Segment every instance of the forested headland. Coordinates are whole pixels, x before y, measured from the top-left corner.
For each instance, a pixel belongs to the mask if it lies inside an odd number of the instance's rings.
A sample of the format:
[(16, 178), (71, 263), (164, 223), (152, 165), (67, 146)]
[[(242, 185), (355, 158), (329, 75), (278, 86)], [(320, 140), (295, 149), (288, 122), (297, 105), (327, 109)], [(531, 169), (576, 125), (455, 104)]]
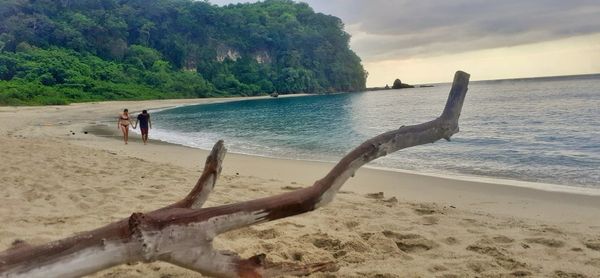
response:
[(349, 47), (349, 36), (343, 29), (343, 23), (339, 18), (314, 12), (306, 3), (296, 3), (290, 0), (268, 0), (256, 3), (231, 5), (220, 7), (204, 1), (180, 0), (0, 0), (0, 105), (66, 104), (72, 102), (107, 100), (212, 97), (221, 96), (253, 96), (276, 92), (280, 94), (333, 92), (361, 90), (365, 88), (366, 75), (359, 58)]

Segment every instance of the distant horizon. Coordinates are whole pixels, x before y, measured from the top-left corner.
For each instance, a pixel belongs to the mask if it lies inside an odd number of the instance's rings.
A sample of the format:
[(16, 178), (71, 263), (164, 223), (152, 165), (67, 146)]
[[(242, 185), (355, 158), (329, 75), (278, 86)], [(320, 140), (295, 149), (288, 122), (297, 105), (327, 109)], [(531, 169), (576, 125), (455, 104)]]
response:
[(492, 79), (470, 80), (474, 82), (483, 81), (493, 81), (514, 80), (522, 80), (531, 79), (552, 78), (561, 78), (572, 77), (585, 76), (600, 75), (600, 71), (595, 73), (591, 73), (573, 74), (556, 75), (538, 76), (517, 77), (506, 78)]
[[(600, 75), (600, 71), (595, 73), (570, 74), (560, 75), (537, 76), (517, 77), (506, 78), (490, 79), (472, 79), (469, 81), (474, 82), (496, 81), (515, 80), (539, 79), (546, 78), (563, 78), (570, 77), (587, 76)], [(414, 83), (406, 82), (400, 78), (404, 83), (411, 85), (422, 85), (441, 84), (452, 83), (452, 80), (439, 82), (419, 83)], [(389, 84), (390, 88), (393, 81), (393, 79), (391, 83), (385, 84), (381, 86), (369, 86), (366, 88), (382, 88)]]

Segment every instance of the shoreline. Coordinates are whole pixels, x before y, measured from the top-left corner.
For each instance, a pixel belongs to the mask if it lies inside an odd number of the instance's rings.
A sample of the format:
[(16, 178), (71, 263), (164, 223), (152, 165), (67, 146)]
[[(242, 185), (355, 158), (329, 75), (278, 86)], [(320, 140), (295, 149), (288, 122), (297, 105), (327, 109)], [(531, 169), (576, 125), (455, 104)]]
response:
[[(596, 213), (600, 213), (600, 190), (580, 187), (480, 177), (465, 177), (461, 178), (440, 174), (422, 173), (406, 170), (382, 169), (368, 166), (359, 169), (355, 178), (351, 178), (341, 189), (364, 194), (383, 192), (385, 196), (402, 196), (408, 200), (440, 203), (448, 205), (475, 208), (486, 213), (498, 213), (504, 215), (518, 215), (529, 218), (560, 222), (580, 216), (590, 221), (600, 224), (600, 220), (596, 221)], [(292, 179), (294, 184), (308, 186), (325, 175), (337, 162), (298, 160), (234, 153), (227, 153), (223, 165), (223, 173), (245, 175), (287, 180)], [(181, 145), (154, 139), (150, 144), (160, 144), (161, 149), (152, 156), (145, 156), (157, 162), (166, 161), (179, 166), (194, 165), (203, 162), (202, 158), (195, 160), (186, 155), (193, 151), (203, 158), (208, 154), (208, 150)], [(125, 154), (135, 157), (144, 157), (143, 150), (135, 148)], [(298, 175), (295, 169), (303, 169), (309, 173), (320, 173), (309, 177)], [(121, 136), (115, 128), (110, 139), (119, 141)], [(176, 161), (165, 159), (177, 149)], [(575, 213), (573, 206), (579, 209), (588, 207), (593, 210)], [(114, 141), (96, 147), (109, 150)], [(130, 139), (139, 140), (139, 134)], [(370, 188), (361, 186), (370, 183)], [(428, 196), (422, 195), (425, 190)], [(522, 204), (518, 207), (514, 207), (518, 203)], [(404, 179), (408, 181), (397, 181)]]
[[(303, 263), (335, 261), (339, 268), (333, 275), (344, 277), (401, 277), (405, 276), (432, 277), (513, 276), (524, 273), (530, 276), (556, 276), (562, 273), (580, 274), (591, 277), (600, 272), (600, 195), (552, 191), (500, 184), (495, 180), (463, 180), (404, 171), (400, 172), (362, 167), (341, 189), (332, 203), (313, 212), (237, 230), (218, 237), (214, 244), (220, 249), (233, 250), (245, 258), (264, 252), (274, 261)], [(98, 227), (140, 211), (153, 210), (183, 198), (198, 178), (209, 151), (153, 140), (147, 146), (140, 143), (139, 135), (131, 136), (129, 145), (124, 145), (116, 127), (116, 116), (124, 108), (134, 110), (229, 101), (233, 99), (155, 101), (109, 102), (43, 107), (0, 107), (0, 144), (3, 150), (0, 171), (4, 192), (0, 196), (0, 221), (13, 224), (0, 227), (0, 248), (5, 249), (17, 238), (33, 244), (39, 244)], [(283, 159), (228, 153), (223, 162), (223, 170), (206, 206), (216, 206), (269, 196), (312, 185), (332, 168), (335, 163)], [(189, 277), (192, 272), (164, 263), (119, 266), (103, 271), (90, 277)]]
[[(537, 182), (522, 180), (518, 180), (502, 177), (473, 175), (457, 173), (445, 173), (425, 172), (403, 169), (399, 169), (382, 166), (365, 165), (363, 168), (407, 174), (426, 176), (452, 180), (496, 184), (500, 186), (504, 186), (519, 187), (544, 191), (595, 196), (600, 196), (600, 188), (582, 185), (572, 185), (556, 184), (544, 182)], [(321, 163), (334, 164), (338, 161), (331, 161), (307, 159), (294, 159), (265, 155), (237, 152), (229, 152), (239, 155), (245, 155), (245, 156), (284, 160), (314, 162)], [(207, 151), (210, 150), (171, 142), (158, 139), (150, 139), (149, 140), (155, 143), (160, 143), (169, 144)], [(196, 103), (192, 104), (185, 104), (169, 107), (164, 107), (154, 108), (150, 112), (157, 112), (187, 106), (196, 105), (211, 104), (207, 103), (199, 104)], [(288, 95), (282, 97), (294, 97), (309, 96), (305, 94), (303, 95)], [(140, 135), (139, 130), (132, 130), (132, 134)], [(120, 136), (117, 130), (114, 133), (115, 136)], [(226, 102), (229, 100), (219, 101), (213, 103)], [(237, 100), (232, 101), (245, 101), (245, 99)], [(265, 97), (260, 97), (259, 100)], [(142, 111), (132, 112), (135, 113)]]
[[(387, 167), (368, 165), (361, 167), (363, 168), (388, 172), (394, 172), (402, 174), (408, 174), (428, 177), (432, 177), (451, 180), (495, 184), (499, 186), (505, 186), (525, 188), (543, 191), (594, 196), (600, 196), (600, 188), (589, 187), (578, 185), (566, 185), (541, 182), (534, 182), (522, 180), (517, 180), (500, 177), (471, 175), (456, 173), (443, 173), (421, 172), (412, 170), (391, 168)], [(280, 160), (314, 163), (321, 163), (333, 165), (338, 162), (324, 160), (302, 159), (294, 159), (265, 155), (254, 154), (238, 152), (228, 152), (231, 154), (253, 157)], [(190, 146), (157, 139), (148, 139), (155, 144), (162, 144), (173, 145), (192, 149), (196, 149), (208, 152), (210, 150), (202, 148)], [(117, 130), (111, 137), (121, 137)], [(133, 133), (139, 136), (140, 132), (134, 129)]]

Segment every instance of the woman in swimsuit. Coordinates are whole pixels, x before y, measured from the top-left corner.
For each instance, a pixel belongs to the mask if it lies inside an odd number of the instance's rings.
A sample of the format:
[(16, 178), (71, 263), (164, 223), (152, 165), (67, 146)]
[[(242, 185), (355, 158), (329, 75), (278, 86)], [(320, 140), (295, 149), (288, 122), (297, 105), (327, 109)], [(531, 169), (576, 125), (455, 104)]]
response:
[(131, 124), (128, 112), (128, 109), (124, 109), (123, 113), (120, 114), (118, 120), (118, 128), (122, 131), (125, 144), (128, 144), (128, 137), (129, 125)]

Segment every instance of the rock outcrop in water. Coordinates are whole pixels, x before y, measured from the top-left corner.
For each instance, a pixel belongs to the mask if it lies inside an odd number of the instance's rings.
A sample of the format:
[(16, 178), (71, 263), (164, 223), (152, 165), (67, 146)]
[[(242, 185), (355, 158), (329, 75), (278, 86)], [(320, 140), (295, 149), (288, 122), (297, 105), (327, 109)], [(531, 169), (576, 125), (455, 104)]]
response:
[(415, 86), (403, 83), (402, 83), (400, 79), (396, 79), (393, 83), (392, 89), (412, 88), (415, 88), (413, 87)]

